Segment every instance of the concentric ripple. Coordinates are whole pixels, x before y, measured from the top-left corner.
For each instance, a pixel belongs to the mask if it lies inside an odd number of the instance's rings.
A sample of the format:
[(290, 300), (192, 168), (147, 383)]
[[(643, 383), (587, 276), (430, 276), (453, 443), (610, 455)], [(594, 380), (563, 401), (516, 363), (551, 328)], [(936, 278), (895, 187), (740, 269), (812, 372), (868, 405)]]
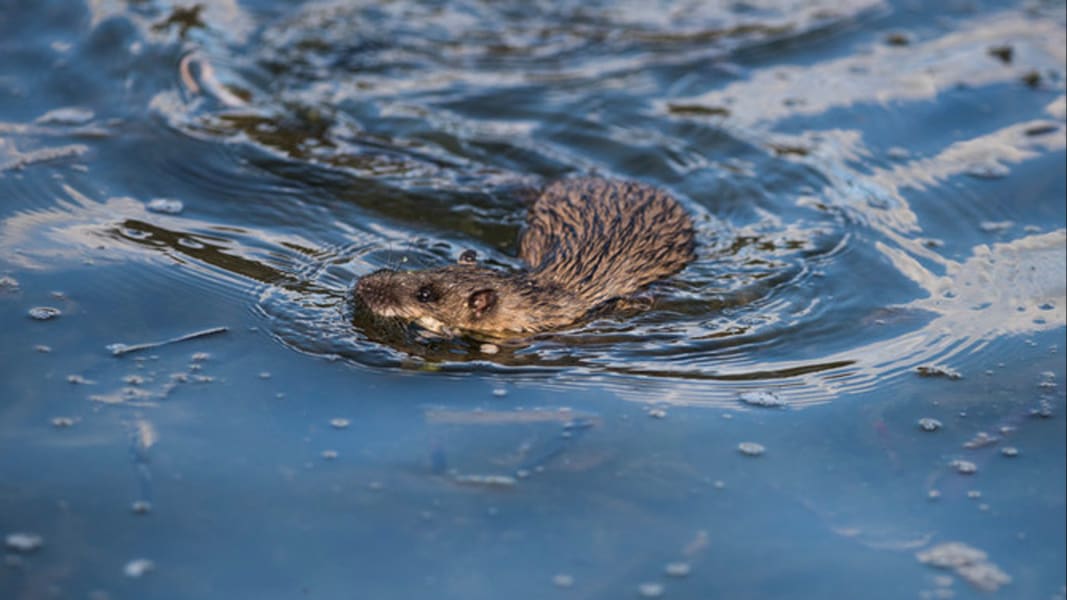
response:
[[(1004, 339), (1065, 325), (1064, 229), (1029, 221), (990, 201), (1002, 179), (1046, 171), (1064, 156), (1064, 18), (1051, 9), (976, 16), (947, 9), (939, 27), (887, 44), (893, 10), (875, 2), (622, 3), (552, 2), (352, 3), (314, 2), (275, 16), (209, 11), (186, 23), (164, 3), (151, 3), (126, 22), (110, 13), (93, 16), (130, 39), (135, 75), (166, 65), (169, 79), (132, 76), (131, 90), (145, 102), (146, 122), (113, 122), (75, 107), (53, 107), (30, 124), (0, 124), (0, 169), (21, 173), (11, 186), (62, 200), (52, 207), (29, 206), (0, 224), (0, 247), (9, 263), (42, 269), (87, 258), (178, 264), (180, 274), (231, 290), (250, 304), (279, 341), (298, 351), (374, 368), (504, 372), (546, 381), (570, 373), (634, 399), (684, 403), (732, 402), (747, 391), (772, 391), (797, 406), (856, 392), (930, 364), (949, 364), (965, 373), (968, 357)], [(352, 306), (350, 288), (360, 276), (383, 267), (420, 268), (448, 263), (469, 247), (501, 270), (521, 269), (515, 246), (530, 193), (548, 180), (586, 174), (641, 180), (672, 192), (692, 214), (698, 227), (699, 257), (682, 273), (652, 287), (652, 308), (604, 314), (568, 330), (485, 348), (481, 340), (436, 338), (416, 329), (366, 320)], [(182, 211), (151, 211), (152, 198), (118, 195), (82, 183), (77, 164), (104, 174), (109, 162), (140, 155), (139, 129), (165, 126), (174, 143), (148, 160), (143, 178), (170, 181)], [(924, 134), (945, 108), (970, 113), (966, 132), (938, 137)], [(824, 58), (818, 44), (828, 38), (854, 49), (847, 57)], [(35, 164), (75, 162), (69, 174), (42, 179)], [(1064, 190), (1061, 174), (1020, 203), (1047, 202), (1048, 190)], [(976, 113), (1007, 97), (1017, 109), (1009, 115)]]

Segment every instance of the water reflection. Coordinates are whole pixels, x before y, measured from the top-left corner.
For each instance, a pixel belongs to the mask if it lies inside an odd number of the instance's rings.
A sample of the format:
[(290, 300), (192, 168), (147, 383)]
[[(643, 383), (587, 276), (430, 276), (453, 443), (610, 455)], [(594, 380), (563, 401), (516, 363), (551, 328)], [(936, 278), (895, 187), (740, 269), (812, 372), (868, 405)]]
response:
[[(719, 6), (619, 7), (562, 5), (307, 5), (256, 31), (249, 13), (233, 2), (195, 9), (155, 10), (120, 18), (124, 7), (107, 2), (89, 5), (95, 28), (126, 17), (142, 40), (172, 46), (168, 80), (137, 88), (148, 112), (173, 137), (173, 148), (151, 164), (152, 174), (193, 185), (181, 214), (152, 212), (148, 198), (114, 197), (82, 182), (78, 168), (43, 179), (44, 163), (73, 160), (84, 166), (141, 151), (134, 127), (74, 106), (51, 109), (27, 124), (3, 124), (0, 161), (34, 197), (59, 197), (55, 205), (30, 204), (0, 222), (0, 246), (7, 264), (23, 269), (62, 269), (76, 264), (134, 260), (163, 265), (246, 298), (280, 342), (296, 350), (378, 368), (501, 371), (544, 380), (575, 372), (597, 375), (590, 384), (662, 393), (668, 403), (733, 403), (742, 392), (773, 387), (796, 406), (855, 392), (928, 363), (959, 361), (999, 337), (1063, 326), (1063, 231), (1031, 226), (1019, 232), (991, 205), (967, 205), (968, 194), (948, 194), (1063, 155), (1062, 22), (1040, 11), (967, 16), (913, 38), (860, 37), (849, 56), (788, 64), (760, 53), (814, 36), (834, 36), (886, 9), (880, 3)], [(521, 269), (514, 252), (525, 204), (537, 185), (575, 172), (639, 178), (671, 190), (695, 217), (700, 245), (698, 260), (676, 277), (655, 286), (653, 308), (602, 314), (575, 328), (503, 345), (488, 354), (479, 340), (434, 338), (414, 328), (367, 320), (349, 298), (352, 281), (376, 268), (439, 266), (471, 247), (498, 269)], [(998, 95), (1010, 86), (1035, 98), (1032, 106), (936, 140), (896, 140), (890, 130), (857, 122), (855, 115), (880, 110), (914, 111), (963, 87)], [(987, 230), (955, 235), (947, 248), (938, 237), (964, 214)], [(141, 69), (165, 51), (129, 46)], [(1035, 86), (1021, 80), (1034, 70), (1045, 75)]]

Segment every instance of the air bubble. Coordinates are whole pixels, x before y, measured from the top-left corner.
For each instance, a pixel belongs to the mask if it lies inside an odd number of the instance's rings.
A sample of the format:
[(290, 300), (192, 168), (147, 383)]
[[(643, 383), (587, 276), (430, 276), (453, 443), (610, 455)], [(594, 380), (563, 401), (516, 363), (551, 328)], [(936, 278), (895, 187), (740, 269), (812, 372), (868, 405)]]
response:
[(28, 314), (32, 319), (41, 321), (53, 319), (61, 315), (62, 311), (58, 308), (47, 306), (40, 306), (29, 309)]

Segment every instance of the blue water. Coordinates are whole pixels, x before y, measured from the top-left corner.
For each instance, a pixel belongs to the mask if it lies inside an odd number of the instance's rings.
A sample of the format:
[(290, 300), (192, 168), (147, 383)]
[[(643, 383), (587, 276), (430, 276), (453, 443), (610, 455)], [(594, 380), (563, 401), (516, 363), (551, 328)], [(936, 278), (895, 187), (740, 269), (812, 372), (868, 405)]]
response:
[[(1064, 598), (1067, 594), (1067, 440), (1064, 353), (1067, 349), (1066, 19), (1064, 2), (917, 3), (868, 1), (711, 3), (210, 1), (199, 8), (152, 0), (135, 2), (12, 2), (0, 14), (0, 531), (5, 543), (0, 592), (3, 598)], [(698, 260), (651, 290), (652, 308), (606, 315), (488, 352), (480, 339), (435, 337), (366, 320), (349, 300), (352, 282), (375, 269), (445, 265), (469, 247), (499, 269), (514, 269), (525, 198), (545, 181), (590, 174), (643, 181), (667, 190), (693, 215), (698, 231)]]

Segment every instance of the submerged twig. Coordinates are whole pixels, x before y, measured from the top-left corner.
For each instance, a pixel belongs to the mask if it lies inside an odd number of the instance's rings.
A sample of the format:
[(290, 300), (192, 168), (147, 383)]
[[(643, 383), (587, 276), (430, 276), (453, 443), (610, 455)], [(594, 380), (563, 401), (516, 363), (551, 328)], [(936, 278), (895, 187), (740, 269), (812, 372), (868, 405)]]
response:
[(130, 345), (119, 343), (110, 344), (106, 347), (114, 356), (118, 356), (132, 352), (155, 348), (170, 344), (176, 343), (226, 332), (229, 328), (222, 326), (208, 329), (191, 333), (177, 337), (157, 342), (152, 342)]

